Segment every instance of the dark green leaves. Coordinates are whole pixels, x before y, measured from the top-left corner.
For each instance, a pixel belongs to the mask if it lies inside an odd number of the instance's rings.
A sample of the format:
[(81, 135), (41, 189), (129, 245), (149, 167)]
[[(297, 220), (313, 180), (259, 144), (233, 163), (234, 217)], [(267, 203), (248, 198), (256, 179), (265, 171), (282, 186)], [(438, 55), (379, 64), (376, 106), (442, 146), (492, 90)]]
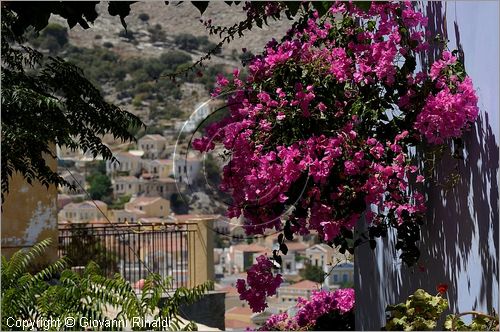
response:
[(283, 3), (286, 5), (287, 9), (286, 13), (289, 18), (290, 18), (296, 15), (300, 7), (301, 3), (302, 2), (296, 1), (287, 1)]
[[(100, 139), (107, 133), (122, 141), (130, 141), (135, 139), (129, 132), (129, 127), (141, 127), (142, 123), (138, 117), (106, 102), (100, 93), (83, 75), (80, 69), (59, 58), (50, 57), (43, 62), (41, 55), (25, 46), (26, 52), (22, 52), (10, 46), (8, 41), (9, 33), (8, 20), (2, 20), (2, 75), (1, 79), (2, 91), (2, 195), (7, 191), (10, 176), (18, 170), (30, 184), (36, 179), (47, 187), (51, 184), (60, 185), (68, 184), (48, 166), (45, 158), (55, 158), (55, 145), (64, 146), (89, 152), (94, 156), (101, 155), (105, 159), (113, 159), (111, 151)], [(10, 14), (4, 8), (1, 15), (8, 18)], [(27, 62), (34, 70), (26, 71), (24, 67)]]
[(291, 224), (289, 220), (288, 219), (285, 223), (284, 230), (284, 235), (287, 240), (293, 240), (293, 233), (291, 229)]
[(281, 243), (279, 249), (280, 247), (280, 251), (285, 255), (287, 254), (288, 250), (288, 248), (286, 244), (285, 243)]
[(110, 1), (109, 4), (108, 8), (108, 12), (111, 16), (115, 16), (118, 15), (122, 24), (122, 25), (126, 30), (127, 26), (127, 25), (124, 19), (130, 14), (130, 5), (136, 2), (137, 1)]
[(209, 2), (210, 1), (193, 1), (191, 2), (200, 12), (200, 14), (203, 14), (208, 6)]
[(371, 1), (355, 1), (352, 3), (360, 9), (366, 12), (370, 9), (371, 5)]

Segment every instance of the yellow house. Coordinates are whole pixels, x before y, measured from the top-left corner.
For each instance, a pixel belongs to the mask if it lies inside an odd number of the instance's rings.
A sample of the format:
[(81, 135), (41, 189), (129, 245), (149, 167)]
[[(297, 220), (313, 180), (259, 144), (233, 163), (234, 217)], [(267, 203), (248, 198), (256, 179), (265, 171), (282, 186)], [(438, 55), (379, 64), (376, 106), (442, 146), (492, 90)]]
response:
[(141, 158), (144, 152), (140, 151), (128, 151), (126, 152), (120, 152), (116, 153), (115, 157), (118, 162), (113, 162), (109, 160), (106, 161), (106, 173), (109, 175), (113, 175), (118, 172), (128, 172), (130, 176), (141, 172), (143, 166), (143, 162)]
[(154, 159), (161, 158), (163, 153), (165, 149), (166, 143), (167, 142), (166, 138), (161, 135), (155, 134), (150, 134), (144, 136), (138, 140), (138, 148), (144, 152), (144, 158), (149, 159)]
[(162, 197), (169, 200), (171, 195), (183, 189), (183, 184), (176, 184), (175, 179), (167, 178), (157, 179), (155, 178), (151, 179), (141, 177), (140, 179), (133, 176), (124, 176), (122, 177), (116, 177), (113, 181), (113, 193), (115, 198), (119, 196), (128, 195), (134, 195), (134, 194), (152, 197)]
[(148, 171), (151, 175), (156, 176), (160, 178), (167, 178), (171, 175), (173, 171), (172, 166), (173, 168), (173, 161), (169, 159), (157, 159), (150, 161), (146, 166), (146, 167)]
[(170, 202), (162, 197), (138, 197), (136, 198), (132, 198), (130, 202), (125, 204), (125, 210), (138, 213), (142, 217), (167, 217), (170, 213)]
[(110, 216), (113, 221), (119, 223), (123, 223), (127, 222), (134, 223), (138, 221), (138, 219), (142, 217), (146, 213), (143, 211), (135, 211), (137, 210), (132, 211), (123, 209), (118, 209), (120, 210), (111, 210), (110, 212)]
[[(9, 257), (15, 252), (20, 249), (30, 247), (40, 241), (48, 238), (52, 238), (52, 246), (47, 251), (44, 256), (48, 261), (57, 259), (58, 232), (57, 227), (57, 187), (50, 184), (48, 188), (37, 181), (33, 181), (31, 185), (27, 183), (23, 176), (15, 172), (9, 180), (9, 192), (5, 194), (2, 204), (1, 219), (1, 248), (2, 255)], [(54, 158), (46, 157), (47, 165), (53, 170), (57, 170), (57, 163)], [(55, 145), (51, 145), (55, 154), (56, 149)]]
[(64, 208), (59, 212), (58, 216), (60, 221), (64, 220), (69, 221), (73, 223), (87, 223), (93, 220), (98, 220), (107, 217), (108, 209), (107, 204), (101, 201), (95, 200), (97, 201), (86, 201), (79, 203), (70, 203), (64, 206)]
[(321, 289), (321, 284), (308, 280), (304, 280), (297, 283), (291, 285), (285, 286), (281, 286), (278, 290), (278, 294), (279, 302), (284, 303), (296, 304), (298, 297), (302, 297), (308, 299), (311, 295), (312, 291)]

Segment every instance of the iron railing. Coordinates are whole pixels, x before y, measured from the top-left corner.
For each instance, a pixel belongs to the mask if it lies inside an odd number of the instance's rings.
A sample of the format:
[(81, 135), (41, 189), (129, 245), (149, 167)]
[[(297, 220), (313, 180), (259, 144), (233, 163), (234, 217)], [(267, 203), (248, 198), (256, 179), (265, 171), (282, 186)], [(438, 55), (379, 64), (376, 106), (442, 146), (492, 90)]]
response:
[(71, 266), (76, 269), (81, 269), (91, 261), (97, 263), (105, 275), (110, 276), (119, 273), (134, 286), (140, 280), (146, 278), (150, 272), (158, 273), (163, 277), (172, 277), (172, 288), (177, 288), (181, 286), (190, 287), (194, 286), (194, 270), (196, 256), (193, 251), (196, 232), (196, 224), (183, 223), (181, 224), (155, 225), (105, 224), (75, 224), (59, 226), (59, 247), (58, 252), (60, 257), (65, 256), (69, 259)]

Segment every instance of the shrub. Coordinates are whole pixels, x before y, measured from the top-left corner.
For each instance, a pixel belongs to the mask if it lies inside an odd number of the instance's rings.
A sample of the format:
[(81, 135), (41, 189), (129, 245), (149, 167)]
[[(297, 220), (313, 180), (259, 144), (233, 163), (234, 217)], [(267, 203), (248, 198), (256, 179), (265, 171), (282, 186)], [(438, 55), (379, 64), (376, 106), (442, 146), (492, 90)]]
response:
[(179, 48), (183, 50), (190, 51), (197, 49), (198, 49), (199, 45), (200, 44), (198, 39), (194, 36), (190, 34), (184, 33), (175, 36), (174, 41), (176, 45), (178, 45)]
[(142, 21), (145, 22), (149, 21), (150, 17), (147, 13), (143, 13), (139, 14), (138, 18)]
[[(192, 289), (178, 288), (165, 299), (161, 297), (171, 288), (171, 278), (164, 279), (158, 274), (150, 274), (146, 277), (141, 293), (137, 294), (131, 286), (121, 275), (117, 274), (111, 279), (102, 275), (98, 266), (92, 262), (88, 264), (81, 275), (68, 269), (67, 258), (62, 258), (45, 268), (34, 273), (29, 273), (30, 268), (51, 244), (51, 240), (44, 240), (29, 249), (16, 252), (9, 260), (2, 256), (1, 271), (1, 292), (2, 330), (19, 329), (12, 325), (11, 320), (42, 322), (49, 320), (62, 322), (57, 326), (51, 327), (55, 330), (85, 330), (87, 326), (81, 325), (80, 317), (85, 317), (89, 320), (96, 320), (116, 326), (124, 326), (125, 322), (131, 322), (133, 318), (148, 319), (166, 319), (169, 323), (168, 328), (175, 330), (186, 329), (191, 330), (196, 329), (196, 324), (191, 322), (184, 326), (179, 318), (180, 306), (197, 301), (208, 290), (213, 289), (213, 282), (208, 282)], [(105, 315), (103, 309), (120, 307), (120, 313), (115, 316)], [(67, 317), (73, 318), (74, 326), (64, 325)], [(163, 327), (150, 324), (149, 329), (161, 330)], [(26, 329), (41, 329), (45, 326), (26, 327)]]
[(63, 46), (68, 43), (68, 33), (66, 28), (56, 23), (49, 23), (47, 26), (40, 34), (44, 37), (53, 36), (61, 48)]

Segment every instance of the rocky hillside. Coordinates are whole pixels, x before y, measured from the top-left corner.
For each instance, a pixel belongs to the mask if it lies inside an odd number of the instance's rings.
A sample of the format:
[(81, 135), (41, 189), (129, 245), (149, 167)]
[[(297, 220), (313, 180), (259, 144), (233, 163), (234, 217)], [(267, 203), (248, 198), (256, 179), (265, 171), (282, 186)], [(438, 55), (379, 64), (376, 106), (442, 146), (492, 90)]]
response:
[[(158, 58), (163, 54), (173, 51), (183, 53), (195, 61), (205, 54), (206, 50), (220, 41), (219, 36), (210, 36), (200, 19), (205, 21), (210, 19), (215, 26), (231, 26), (245, 19), (246, 15), (242, 8), (242, 4), (230, 6), (220, 1), (211, 2), (203, 15), (189, 2), (176, 3), (171, 1), (169, 5), (159, 1), (136, 2), (131, 5), (131, 14), (125, 18), (127, 29), (126, 34), (118, 16), (110, 16), (107, 10), (107, 2), (103, 2), (97, 6), (98, 18), (90, 29), (85, 30), (78, 25), (69, 30), (69, 43), (75, 46), (90, 49), (87, 53), (96, 55), (87, 55), (85, 60), (78, 64), (84, 69), (94, 65), (91, 56), (97, 57), (100, 64), (98, 71), (117, 73), (117, 66), (127, 73), (122, 79), (110, 78), (109, 81), (98, 80), (106, 99), (139, 116), (146, 124), (160, 133), (167, 120), (161, 116), (154, 116), (151, 111), (152, 107), (162, 112), (173, 107), (179, 109), (183, 114), (178, 118), (186, 118), (193, 112), (195, 105), (208, 99), (211, 87), (193, 81), (177, 83), (182, 93), (180, 97), (172, 98), (173, 90), (164, 82), (165, 87), (156, 92), (151, 92), (159, 83), (153, 79), (138, 79), (131, 70), (130, 61), (138, 61), (147, 66), (148, 59)], [(241, 66), (240, 57), (243, 47), (254, 54), (261, 53), (265, 44), (272, 38), (280, 39), (293, 23), (284, 17), (281, 21), (270, 20), (269, 25), (246, 32), (243, 38), (237, 38), (229, 44), (225, 44), (221, 53), (205, 63), (208, 67), (221, 64), (228, 71)], [(187, 49), (180, 48), (177, 38), (182, 34), (194, 36), (199, 40), (208, 37), (207, 46)], [(61, 18), (52, 16), (51, 21), (67, 27), (67, 23)], [(110, 54), (116, 54), (121, 60), (109, 60)], [(113, 145), (118, 143), (107, 136), (106, 143)], [(215, 71), (207, 71), (205, 75), (215, 76)], [(67, 57), (67, 52), (63, 51), (60, 55)], [(103, 65), (104, 58), (110, 66)], [(160, 100), (157, 95), (165, 97)]]
[[(187, 2), (183, 2), (179, 4), (172, 2), (166, 6), (164, 2), (153, 1), (149, 2), (139, 2), (131, 5), (131, 13), (126, 19), (128, 29), (134, 36), (138, 43), (132, 43), (119, 36), (123, 29), (118, 17), (110, 16), (107, 12), (105, 3), (98, 5), (99, 16), (94, 25), (88, 31), (76, 25), (70, 32), (70, 39), (73, 44), (86, 47), (101, 46), (107, 43), (113, 44), (113, 50), (125, 57), (157, 56), (163, 51), (176, 48), (172, 41), (176, 35), (185, 33), (197, 36), (208, 36), (208, 32), (200, 21), (211, 19), (214, 25), (230, 26), (244, 19), (246, 15), (242, 9), (242, 4), (229, 6), (223, 2), (217, 1), (211, 2), (202, 17), (194, 6)], [(230, 44), (225, 46), (221, 54), (223, 58), (213, 58), (213, 62), (225, 62), (231, 64), (237, 64), (231, 56), (235, 49), (239, 54), (244, 47), (255, 54), (260, 53), (264, 45), (272, 38), (281, 38), (290, 26), (291, 22), (285, 18), (280, 21), (270, 20), (269, 26), (265, 26), (261, 29), (255, 28), (245, 34), (244, 38), (235, 40)], [(166, 36), (166, 42), (151, 43), (151, 33), (147, 31), (158, 24), (160, 25)], [(215, 36), (210, 36), (209, 41), (218, 42), (219, 38)], [(140, 20), (142, 14), (147, 14), (148, 20)]]

